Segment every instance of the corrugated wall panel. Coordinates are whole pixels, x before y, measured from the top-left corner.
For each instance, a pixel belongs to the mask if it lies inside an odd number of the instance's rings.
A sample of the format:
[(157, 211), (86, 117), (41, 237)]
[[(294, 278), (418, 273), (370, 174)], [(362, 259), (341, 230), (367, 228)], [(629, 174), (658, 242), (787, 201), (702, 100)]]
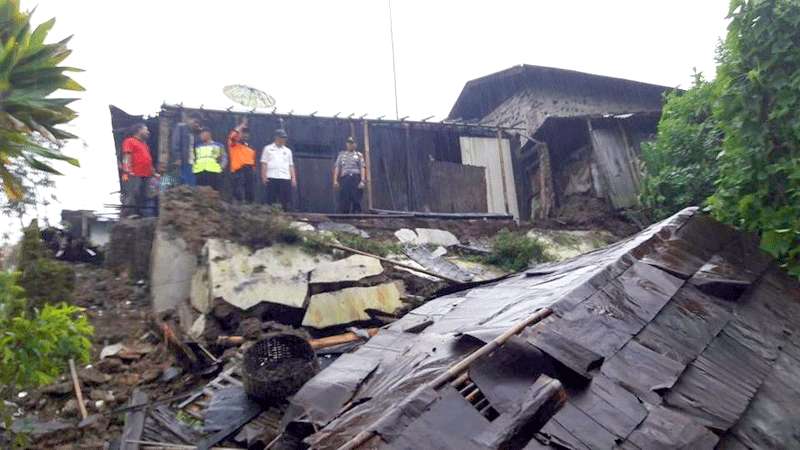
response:
[[(461, 137), (460, 140), (462, 160), (463, 164), (484, 167), (486, 171), (486, 186), (488, 213), (505, 213), (513, 215), (515, 219), (519, 219), (519, 213), (509, 140), (501, 139), (499, 144), (497, 138), (467, 137)], [(503, 171), (505, 175), (505, 194), (503, 187)], [(500, 150), (502, 146), (502, 162)]]

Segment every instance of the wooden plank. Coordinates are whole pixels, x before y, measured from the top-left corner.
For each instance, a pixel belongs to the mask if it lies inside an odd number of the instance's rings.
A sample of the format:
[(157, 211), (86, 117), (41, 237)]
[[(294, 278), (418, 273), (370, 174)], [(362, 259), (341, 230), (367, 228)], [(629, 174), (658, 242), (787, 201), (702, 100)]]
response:
[[(130, 441), (136, 441), (141, 439), (144, 428), (146, 413), (146, 409), (139, 409), (126, 413), (125, 418), (125, 425), (122, 433), (120, 450), (139, 450), (139, 443)], [(138, 406), (146, 404), (148, 400), (147, 395), (141, 390), (136, 388), (131, 395), (130, 406)]]
[(505, 166), (504, 149), (502, 143), (502, 131), (498, 129), (497, 133), (498, 153), (499, 157), (503, 196), (505, 211), (507, 215), (509, 213), (509, 209), (508, 190), (507, 183)]
[(74, 360), (71, 357), (69, 360), (69, 366), (74, 389), (76, 396), (77, 403), (83, 420), (84, 420), (88, 417), (88, 413), (85, 406), (83, 397), (80, 385)]
[(363, 125), (364, 147), (365, 163), (366, 167), (365, 171), (367, 195), (367, 209), (370, 210), (373, 206), (373, 192), (372, 179), (371, 156), (370, 152), (369, 129), (368, 122), (364, 120)]

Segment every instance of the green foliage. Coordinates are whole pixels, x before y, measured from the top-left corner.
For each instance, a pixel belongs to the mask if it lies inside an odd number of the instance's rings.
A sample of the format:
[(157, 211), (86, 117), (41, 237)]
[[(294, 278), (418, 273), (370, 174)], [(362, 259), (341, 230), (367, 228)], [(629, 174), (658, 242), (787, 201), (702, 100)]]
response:
[(44, 246), (40, 236), (40, 232), (35, 219), (25, 230), (21, 243), (19, 267), (21, 273), (20, 284), (25, 290), (32, 306), (39, 306), (49, 303), (70, 301), (75, 284), (75, 272), (68, 264), (51, 259), (48, 251)]
[(545, 245), (541, 240), (529, 237), (523, 233), (516, 233), (506, 230), (501, 230), (494, 238), (492, 242), (492, 251), (487, 255), (479, 257), (479, 261), (488, 264), (494, 265), (507, 271), (514, 272), (524, 270), (532, 263), (539, 263), (548, 261), (552, 259), (547, 253)]
[(745, 230), (758, 232), (762, 240), (762, 248), (781, 260), (792, 274), (800, 276), (800, 5), (797, 0), (732, 0), (730, 12), (731, 21), (721, 56), (717, 80), (721, 94), (715, 106), (714, 116), (722, 128), (725, 138), (719, 161), (719, 175), (716, 191), (709, 201), (712, 213), (718, 218)]
[(27, 306), (24, 291), (18, 283), (19, 275), (11, 272), (0, 272), (0, 330), (4, 330), (0, 336), (0, 399), (6, 399), (18, 389), (40, 386), (52, 382), (65, 368), (69, 359), (73, 358), (79, 362), (88, 362), (91, 344), (88, 338), (92, 335), (93, 329), (79, 308), (67, 304), (53, 305), (46, 305), (40, 310), (32, 310)]
[(375, 239), (367, 239), (360, 236), (348, 233), (336, 232), (334, 234), (337, 240), (344, 246), (349, 247), (364, 252), (383, 257), (393, 253), (398, 254), (403, 254), (402, 248), (397, 244), (393, 242), (386, 242)]
[(646, 172), (640, 197), (644, 212), (650, 220), (662, 220), (687, 206), (702, 205), (715, 189), (714, 182), (718, 175), (717, 155), (721, 152), (722, 133), (712, 115), (712, 107), (718, 95), (716, 85), (703, 79), (702, 74), (696, 73), (694, 86), (685, 92), (673, 91), (666, 96), (656, 140), (642, 146), (642, 158)]
[(10, 200), (17, 200), (23, 196), (23, 182), (9, 169), (15, 162), (19, 162), (35, 170), (58, 174), (49, 161), (60, 160), (77, 166), (77, 160), (68, 157), (55, 148), (42, 145), (37, 140), (44, 139), (58, 146), (63, 139), (69, 139), (75, 136), (57, 128), (75, 118), (76, 114), (69, 106), (75, 99), (51, 97), (58, 90), (80, 91), (84, 89), (66, 74), (80, 70), (59, 65), (72, 53), (67, 47), (68, 38), (56, 43), (45, 44), (46, 39), (55, 22), (52, 18), (33, 29), (30, 21), (31, 13), (20, 11), (19, 0), (0, 0), (0, 184)]

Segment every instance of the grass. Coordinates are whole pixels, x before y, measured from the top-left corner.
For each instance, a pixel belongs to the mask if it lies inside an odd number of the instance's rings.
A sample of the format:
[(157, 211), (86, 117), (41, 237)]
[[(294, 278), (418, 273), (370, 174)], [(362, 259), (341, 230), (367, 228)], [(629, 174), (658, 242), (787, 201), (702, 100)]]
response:
[(531, 238), (522, 233), (514, 233), (507, 230), (501, 230), (494, 238), (492, 242), (492, 250), (489, 254), (477, 256), (478, 262), (493, 265), (510, 272), (517, 272), (525, 269), (529, 267), (531, 263), (538, 263), (551, 261), (552, 257), (547, 253), (545, 244), (540, 240), (535, 238)]
[(379, 256), (384, 257), (392, 253), (402, 253), (402, 248), (396, 243), (364, 238), (360, 236), (342, 232), (326, 233), (314, 233), (303, 233), (303, 239), (300, 244), (304, 250), (310, 253), (332, 253), (333, 249), (329, 246), (338, 242), (340, 245), (364, 252)]

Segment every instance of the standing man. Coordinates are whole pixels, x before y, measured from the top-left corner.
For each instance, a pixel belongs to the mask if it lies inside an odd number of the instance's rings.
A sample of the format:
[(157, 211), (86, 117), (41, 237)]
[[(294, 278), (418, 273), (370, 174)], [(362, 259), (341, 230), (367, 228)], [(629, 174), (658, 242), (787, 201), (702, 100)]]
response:
[(223, 169), (227, 164), (227, 157), (223, 147), (212, 139), (211, 129), (203, 128), (200, 133), (201, 142), (194, 147), (194, 159), (193, 172), (196, 178), (198, 186), (208, 186), (219, 192), (220, 180)]
[(334, 189), (339, 189), (339, 212), (344, 214), (361, 213), (361, 200), (366, 178), (366, 167), (364, 155), (360, 152), (356, 151), (356, 143), (353, 137), (348, 137), (346, 144), (346, 150), (339, 153), (334, 166), (333, 177)]
[(147, 141), (150, 136), (149, 128), (143, 123), (138, 123), (131, 127), (129, 136), (122, 142), (122, 192), (123, 216), (137, 215), (142, 216), (155, 216), (154, 202), (149, 195), (148, 188), (154, 175), (153, 161)]
[(194, 157), (194, 150), (197, 140), (197, 135), (201, 129), (200, 120), (195, 114), (189, 114), (185, 116), (184, 121), (177, 124), (173, 130), (171, 136), (169, 160), (169, 166), (168, 171), (179, 178), (179, 184), (194, 186), (196, 181), (193, 171)]
[(243, 202), (252, 203), (254, 199), (255, 170), (255, 151), (247, 145), (248, 127), (245, 119), (240, 124), (229, 133), (228, 140), (228, 146), (230, 165), (230, 170), (233, 181), (233, 196), (236, 201)]
[(266, 200), (267, 204), (279, 203), (285, 212), (290, 210), (292, 197), (292, 191), (297, 185), (296, 176), (291, 149), (286, 146), (288, 135), (283, 129), (277, 129), (274, 134), (274, 142), (264, 148), (261, 159), (261, 179), (266, 188)]

